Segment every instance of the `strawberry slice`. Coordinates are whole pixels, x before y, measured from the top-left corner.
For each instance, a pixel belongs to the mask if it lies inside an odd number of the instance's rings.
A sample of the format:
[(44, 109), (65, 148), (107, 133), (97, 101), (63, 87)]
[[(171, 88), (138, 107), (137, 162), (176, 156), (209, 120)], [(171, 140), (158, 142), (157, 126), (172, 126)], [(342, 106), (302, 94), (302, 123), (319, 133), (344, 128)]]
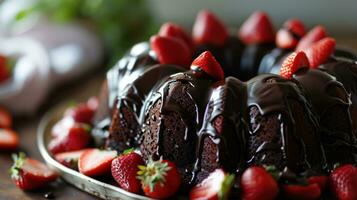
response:
[(74, 123), (70, 128), (63, 130), (63, 133), (52, 139), (48, 145), (48, 148), (52, 154), (55, 154), (63, 152), (78, 150), (84, 149), (89, 143), (91, 139), (90, 131), (90, 127), (88, 125), (80, 123)]
[(206, 51), (201, 54), (193, 61), (191, 65), (191, 69), (194, 70), (198, 68), (200, 69), (213, 78), (217, 80), (223, 80), (224, 78), (224, 73), (221, 66), (214, 57), (209, 51)]
[(253, 44), (257, 44), (274, 42), (275, 38), (275, 32), (272, 24), (268, 16), (265, 12), (257, 11), (252, 14), (243, 24), (240, 29), (238, 34), (240, 39), (247, 45)]
[(82, 149), (84, 150), (73, 151), (61, 153), (59, 153), (54, 156), (57, 161), (63, 165), (69, 168), (76, 169), (78, 168), (78, 162), (79, 158), (87, 149)]
[(92, 177), (104, 175), (109, 174), (111, 171), (111, 163), (113, 159), (117, 156), (117, 152), (116, 151), (112, 151), (95, 149), (89, 149), (82, 153), (83, 154), (79, 157), (78, 166), (79, 172), (85, 175)]
[(18, 147), (19, 143), (19, 138), (17, 133), (12, 130), (8, 129), (4, 129), (0, 128), (0, 150), (14, 150)]
[(243, 174), (242, 175), (240, 184), (241, 186), (242, 195), (242, 199), (247, 200), (258, 200), (256, 199), (274, 200), (278, 196), (279, 188), (277, 183), (271, 174), (270, 174), (263, 168), (258, 166), (254, 166), (245, 170)]
[(113, 160), (111, 164), (111, 172), (113, 177), (120, 186), (122, 188), (126, 190), (127, 191), (134, 193), (139, 193), (141, 189), (141, 185), (140, 181), (137, 177), (137, 174), (139, 170), (138, 166), (143, 165), (144, 165), (144, 162), (142, 157), (131, 149), (124, 151), (124, 153), (118, 157)]
[(353, 200), (357, 199), (357, 168), (351, 164), (347, 164), (337, 168), (331, 173), (329, 178), (330, 188), (332, 192), (335, 196), (337, 199), (346, 200)]
[(179, 39), (171, 37), (165, 36), (161, 36), (155, 35), (157, 36), (152, 36), (150, 40), (151, 46), (161, 64), (174, 64), (186, 67), (187, 65), (188, 67), (191, 60), (191, 53), (189, 48), (186, 43)]
[(11, 128), (12, 124), (12, 118), (10, 113), (5, 109), (1, 107), (0, 108), (0, 128)]
[(292, 78), (294, 73), (300, 69), (305, 67), (309, 67), (310, 65), (307, 57), (305, 53), (303, 52), (293, 52), (285, 59), (280, 70), (280, 75), (285, 78), (287, 79), (291, 79)]
[(30, 158), (26, 158), (25, 153), (19, 153), (19, 155), (13, 155), (14, 163), (10, 170), (11, 174), (11, 177), (15, 183), (20, 189), (25, 190), (32, 190), (40, 188), (45, 186), (49, 183), (54, 181), (58, 178), (58, 174), (47, 166), (41, 162)]
[(228, 31), (226, 27), (223, 22), (222, 22), (211, 12), (207, 10), (203, 10), (198, 13), (196, 20), (194, 24), (192, 33), (193, 37), (194, 40), (197, 45), (201, 45), (208, 44), (216, 46), (223, 46), (226, 42), (229, 36)]
[(192, 55), (195, 49), (194, 43), (193, 42), (191, 38), (179, 25), (169, 22), (164, 24), (163, 24), (160, 29), (158, 35), (162, 36), (173, 37), (179, 39), (180, 39), (185, 42), (188, 47), (189, 47), (191, 54)]
[(286, 21), (283, 25), (284, 28), (292, 32), (298, 36), (301, 37), (303, 37), (305, 34), (306, 33), (304, 24), (298, 19), (294, 18), (292, 19), (290, 19)]
[(301, 37), (305, 34), (305, 29), (303, 24), (297, 19), (290, 19), (284, 23), (283, 28), (278, 31), (276, 37), (276, 44), (279, 48), (288, 49), (294, 49), (298, 43), (298, 38), (296, 38), (296, 36)]
[(75, 122), (85, 123), (87, 124), (91, 124), (95, 111), (85, 103), (81, 103), (76, 106), (69, 108), (65, 111), (64, 116), (67, 117), (71, 117), (73, 118)]
[(301, 39), (296, 48), (296, 51), (300, 51), (305, 49), (312, 45), (314, 43), (326, 37), (327, 37), (327, 33), (324, 27), (319, 25), (320, 26), (316, 26), (312, 29)]
[(304, 185), (283, 185), (284, 193), (284, 195), (286, 199), (305, 200), (310, 200), (319, 199), (321, 195), (321, 191), (320, 186), (316, 183), (312, 183), (314, 184)]
[(309, 61), (310, 65), (312, 68), (316, 68), (328, 60), (335, 50), (336, 43), (334, 39), (329, 37), (327, 37), (317, 42), (308, 48), (304, 50)]
[(235, 176), (226, 173), (221, 169), (216, 169), (215, 171), (211, 173), (208, 177), (199, 184), (194, 187), (190, 192), (190, 200), (201, 200), (205, 199), (210, 200), (227, 199), (228, 196), (231, 188), (233, 185)]

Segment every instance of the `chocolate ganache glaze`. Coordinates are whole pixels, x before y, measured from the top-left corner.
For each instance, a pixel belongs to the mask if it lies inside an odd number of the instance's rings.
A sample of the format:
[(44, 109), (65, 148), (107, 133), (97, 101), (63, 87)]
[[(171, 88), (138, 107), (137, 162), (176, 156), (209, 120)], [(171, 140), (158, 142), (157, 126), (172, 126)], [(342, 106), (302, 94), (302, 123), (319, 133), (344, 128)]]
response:
[(341, 164), (346, 163), (356, 163), (356, 151), (357, 153), (356, 139), (352, 132), (351, 116), (349, 111), (351, 102), (349, 96), (342, 83), (336, 81), (336, 78), (323, 71), (314, 69), (304, 68), (294, 74), (294, 78), (301, 83), (305, 90), (307, 95), (310, 97), (314, 110), (319, 118), (320, 127), (319, 129), (321, 141), (323, 145), (329, 168), (332, 168), (334, 164), (339, 163)]
[(138, 139), (140, 135), (140, 125), (138, 121), (142, 106), (146, 98), (154, 87), (156, 85), (165, 79), (165, 77), (169, 76), (176, 73), (184, 71), (185, 69), (181, 67), (173, 65), (154, 65), (145, 71), (134, 81), (126, 86), (122, 93), (118, 94), (116, 106), (113, 110), (112, 121), (110, 125), (109, 132), (109, 136), (107, 142), (107, 146), (117, 150), (120, 152), (132, 147), (138, 147)]
[(145, 103), (141, 117), (142, 130), (142, 136), (140, 148), (144, 158), (147, 159), (151, 158), (156, 159), (160, 157), (170, 160), (174, 160), (183, 178), (183, 183), (188, 183), (191, 179), (193, 166), (195, 161), (195, 153), (198, 135), (196, 134), (202, 125), (206, 106), (208, 103), (214, 81), (199, 69), (173, 75), (168, 78), (158, 89), (154, 90)]
[(265, 75), (260, 75), (252, 79), (247, 82), (249, 114), (250, 114), (249, 131), (247, 134), (248, 162), (249, 165), (259, 164), (260, 165), (275, 165), (279, 170), (291, 171), (295, 173), (302, 173), (310, 170), (318, 173), (322, 171), (325, 166), (325, 158), (319, 141), (318, 130), (318, 122), (311, 110), (311, 106), (309, 102), (305, 97), (298, 83), (294, 81), (284, 79), (277, 75), (267, 74)]
[(208, 103), (206, 109), (202, 126), (198, 133), (198, 145), (196, 151), (196, 161), (193, 173), (193, 183), (200, 182), (210, 174), (213, 171), (217, 168), (222, 168), (226, 171), (232, 173), (236, 173), (245, 168), (245, 153), (246, 146), (244, 137), (247, 130), (246, 115), (247, 117), (246, 100), (247, 96), (245, 84), (237, 79), (232, 77), (228, 77), (223, 81), (216, 83)]

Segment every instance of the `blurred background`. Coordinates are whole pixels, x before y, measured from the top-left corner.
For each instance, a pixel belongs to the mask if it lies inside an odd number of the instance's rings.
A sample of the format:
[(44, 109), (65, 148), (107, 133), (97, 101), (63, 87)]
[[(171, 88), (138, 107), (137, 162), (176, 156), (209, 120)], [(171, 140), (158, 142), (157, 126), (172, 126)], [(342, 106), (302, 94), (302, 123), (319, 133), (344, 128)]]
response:
[(48, 96), (53, 94), (61, 86), (66, 84), (72, 86), (77, 79), (85, 77), (89, 74), (101, 73), (101, 77), (104, 78), (104, 72), (110, 68), (133, 43), (146, 40), (157, 31), (161, 23), (171, 21), (181, 24), (189, 31), (199, 10), (206, 8), (211, 10), (229, 26), (237, 30), (244, 20), (253, 12), (257, 10), (267, 11), (277, 30), (285, 20), (293, 17), (301, 19), (309, 29), (318, 24), (323, 24), (331, 36), (336, 37), (339, 44), (355, 48), (357, 37), (357, 1), (353, 0), (336, 1), (332, 0), (320, 0), (310, 1), (306, 0), (296, 1), (271, 0), (267, 1), (252, 0), (248, 1), (236, 0), (197, 0), (193, 1), (187, 0), (175, 1), (171, 0), (41, 0), (3, 0), (0, 4), (0, 61), (6, 68), (4, 75), (0, 75), (0, 105), (4, 106), (16, 115), (31, 115), (37, 112)]

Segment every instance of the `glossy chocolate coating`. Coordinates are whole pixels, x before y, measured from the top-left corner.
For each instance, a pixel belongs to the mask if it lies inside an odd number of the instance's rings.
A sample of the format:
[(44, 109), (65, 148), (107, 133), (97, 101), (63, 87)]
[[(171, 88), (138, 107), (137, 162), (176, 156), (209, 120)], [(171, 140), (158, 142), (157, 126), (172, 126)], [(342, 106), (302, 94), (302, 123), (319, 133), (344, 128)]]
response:
[(319, 118), (320, 127), (319, 129), (321, 141), (326, 155), (327, 163), (330, 168), (337, 163), (356, 163), (356, 139), (352, 132), (352, 126), (350, 113), (349, 111), (351, 102), (348, 94), (343, 85), (332, 76), (327, 73), (320, 70), (304, 68), (294, 74), (294, 78), (301, 83), (312, 103), (315, 112)]
[(173, 74), (184, 71), (185, 69), (178, 66), (170, 65), (153, 65), (136, 78), (132, 83), (128, 84), (121, 94), (119, 94), (117, 102), (113, 112), (112, 118), (112, 122), (109, 131), (109, 137), (106, 145), (121, 152), (129, 148), (138, 146), (138, 140), (140, 131), (140, 126), (138, 121), (142, 106), (144, 103), (147, 97), (153, 88), (167, 77)]
[(311, 106), (309, 102), (305, 97), (298, 84), (293, 81), (284, 79), (277, 75), (268, 74), (255, 77), (247, 82), (248, 96), (248, 106), (250, 111), (249, 132), (246, 137), (248, 145), (248, 164), (251, 165), (257, 164), (262, 165), (274, 165), (281, 170), (287, 168), (293, 172), (300, 173), (312, 169), (318, 172), (324, 167), (325, 161), (317, 132), (318, 128), (317, 120), (311, 110)]
[(278, 74), (280, 73), (280, 69), (282, 64), (285, 59), (291, 52), (291, 50), (278, 48), (276, 48), (264, 56), (261, 62), (259, 67), (258, 74), (263, 74), (267, 73)]
[(228, 77), (224, 81), (217, 83), (213, 90), (209, 101), (207, 105), (202, 126), (198, 133), (198, 145), (196, 151), (196, 160), (193, 177), (197, 179), (192, 182), (200, 182), (205, 178), (213, 171), (217, 168), (222, 168), (227, 172), (234, 173), (242, 171), (245, 167), (245, 140), (244, 136), (248, 129), (246, 121), (247, 114), (246, 105), (247, 96), (245, 84), (237, 79), (232, 77)]

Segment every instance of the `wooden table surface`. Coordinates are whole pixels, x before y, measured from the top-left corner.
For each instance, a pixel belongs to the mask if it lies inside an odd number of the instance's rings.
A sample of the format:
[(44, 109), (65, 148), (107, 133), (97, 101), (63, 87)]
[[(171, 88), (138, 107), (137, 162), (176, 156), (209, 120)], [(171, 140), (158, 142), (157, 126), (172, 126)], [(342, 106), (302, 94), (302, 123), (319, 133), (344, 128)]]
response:
[[(79, 99), (83, 100), (93, 95), (96, 95), (104, 78), (104, 69), (103, 71), (90, 74), (86, 77), (58, 89), (49, 96), (45, 103), (37, 114), (28, 118), (15, 119), (14, 124), (14, 129), (20, 134), (20, 150), (25, 152), (27, 155), (40, 160), (42, 159), (36, 144), (36, 134), (38, 126), (42, 116), (50, 109), (57, 104), (68, 101)], [(60, 180), (48, 187), (40, 191), (34, 192), (23, 192), (14, 185), (10, 178), (8, 171), (12, 164), (10, 153), (0, 152), (0, 200), (15, 200), (45, 199), (44, 195), (49, 192), (53, 192), (55, 199), (64, 200), (69, 200), (73, 199), (80, 200), (84, 199), (88, 200), (97, 198), (81, 191), (71, 186)], [(350, 39), (340, 39), (336, 42), (340, 45), (349, 47), (357, 52), (357, 38), (352, 38)]]

